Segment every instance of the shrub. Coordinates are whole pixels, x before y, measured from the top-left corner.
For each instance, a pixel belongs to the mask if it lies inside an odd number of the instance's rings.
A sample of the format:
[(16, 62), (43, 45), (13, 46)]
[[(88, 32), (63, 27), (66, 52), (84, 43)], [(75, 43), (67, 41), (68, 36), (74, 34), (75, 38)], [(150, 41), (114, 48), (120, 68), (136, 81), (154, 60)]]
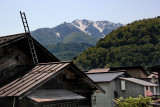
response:
[(115, 107), (153, 107), (149, 104), (153, 102), (151, 99), (151, 97), (144, 97), (140, 95), (138, 95), (140, 96), (136, 98), (128, 97), (130, 98), (125, 98), (125, 99), (121, 97), (119, 98), (114, 99), (115, 105)]

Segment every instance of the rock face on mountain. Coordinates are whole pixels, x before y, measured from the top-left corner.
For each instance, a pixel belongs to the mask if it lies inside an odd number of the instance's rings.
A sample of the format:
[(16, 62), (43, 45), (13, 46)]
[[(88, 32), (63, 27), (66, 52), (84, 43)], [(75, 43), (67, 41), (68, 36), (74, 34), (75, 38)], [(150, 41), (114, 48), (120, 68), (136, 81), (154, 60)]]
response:
[[(32, 31), (32, 36), (37, 40), (44, 45), (52, 44), (63, 43), (64, 43), (64, 37), (66, 42), (67, 35), (68, 36), (71, 37), (70, 35), (75, 38), (75, 39), (72, 40), (75, 40), (77, 36), (78, 39), (82, 34), (82, 38), (84, 38), (90, 40), (92, 36), (92, 40), (96, 40), (97, 41), (101, 38), (108, 34), (112, 31), (116, 29), (121, 26), (123, 25), (119, 23), (116, 24), (108, 21), (98, 21), (80, 20), (76, 20), (70, 23), (67, 23), (65, 22), (55, 27), (51, 28), (41, 28), (34, 31)], [(82, 41), (79, 42), (82, 43)], [(71, 41), (71, 38), (70, 39)], [(73, 44), (73, 41), (72, 42)]]

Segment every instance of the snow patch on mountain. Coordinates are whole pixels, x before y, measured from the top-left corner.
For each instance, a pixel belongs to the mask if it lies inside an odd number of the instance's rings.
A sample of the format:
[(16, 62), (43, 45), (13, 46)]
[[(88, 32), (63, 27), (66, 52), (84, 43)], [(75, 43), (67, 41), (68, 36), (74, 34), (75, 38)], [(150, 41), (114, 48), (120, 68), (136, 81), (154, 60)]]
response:
[(105, 27), (102, 27), (98, 24), (100, 23), (94, 22), (93, 21), (93, 26), (99, 30), (101, 32), (103, 32), (104, 28)]
[(56, 33), (56, 36), (60, 37), (60, 33)]
[[(42, 44), (49, 44), (56, 43), (54, 44), (60, 43), (62, 42), (65, 36), (69, 35), (74, 32), (84, 33), (90, 36), (95, 37), (99, 39), (102, 38), (108, 34), (112, 31), (116, 29), (121, 26), (123, 25), (119, 23), (114, 23), (107, 21), (92, 21), (84, 19), (82, 20), (75, 20), (70, 23), (66, 22), (63, 23), (52, 28), (41, 28), (34, 31), (32, 31), (33, 36), (38, 40), (41, 41)], [(46, 39), (48, 42), (46, 43)]]
[(75, 21), (71, 23), (71, 24), (79, 29), (84, 32), (90, 35), (91, 34), (85, 31), (85, 30), (88, 26), (88, 25), (84, 23), (80, 20), (75, 20)]
[(99, 32), (101, 32), (102, 33), (104, 29), (107, 29), (105, 28), (110, 29), (115, 29), (121, 26), (121, 23), (120, 25), (107, 21), (92, 21), (84, 19), (82, 20), (76, 20), (71, 23), (71, 24), (79, 29), (84, 32), (88, 34), (91, 34), (89, 32), (85, 30), (89, 25), (91, 25), (95, 27), (95, 28), (99, 30)]

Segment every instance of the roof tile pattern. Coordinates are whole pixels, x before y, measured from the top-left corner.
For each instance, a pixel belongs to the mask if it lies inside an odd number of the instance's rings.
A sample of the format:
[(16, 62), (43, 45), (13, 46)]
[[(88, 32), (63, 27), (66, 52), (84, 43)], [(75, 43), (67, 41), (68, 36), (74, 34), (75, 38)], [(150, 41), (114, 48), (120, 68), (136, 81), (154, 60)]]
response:
[(98, 73), (107, 72), (111, 69), (109, 68), (102, 68), (98, 69), (92, 69), (87, 72), (88, 73)]
[(20, 33), (22, 34), (17, 34), (13, 35), (5, 36), (0, 37), (0, 44), (2, 44), (11, 40), (24, 36), (26, 36), (26, 33)]
[(59, 71), (62, 70), (70, 64), (69, 62), (56, 62), (54, 63), (47, 63), (39, 64), (36, 66), (30, 71), (23, 76), (2, 87), (0, 89), (0, 97), (11, 96), (19, 96), (23, 94), (29, 90), (33, 88), (39, 84), (43, 82), (51, 77)]

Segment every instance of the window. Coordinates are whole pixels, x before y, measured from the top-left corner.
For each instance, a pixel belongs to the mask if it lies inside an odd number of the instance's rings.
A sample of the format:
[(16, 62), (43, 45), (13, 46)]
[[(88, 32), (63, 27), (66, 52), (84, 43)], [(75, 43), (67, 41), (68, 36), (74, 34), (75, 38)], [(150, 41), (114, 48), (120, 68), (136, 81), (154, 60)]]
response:
[(156, 87), (154, 85), (153, 90), (154, 94), (156, 94)]
[(121, 80), (121, 90), (125, 90), (125, 80)]
[(146, 86), (146, 90), (150, 89), (148, 88), (150, 87)]
[(95, 103), (96, 105), (96, 96), (93, 96), (92, 100), (94, 105)]

